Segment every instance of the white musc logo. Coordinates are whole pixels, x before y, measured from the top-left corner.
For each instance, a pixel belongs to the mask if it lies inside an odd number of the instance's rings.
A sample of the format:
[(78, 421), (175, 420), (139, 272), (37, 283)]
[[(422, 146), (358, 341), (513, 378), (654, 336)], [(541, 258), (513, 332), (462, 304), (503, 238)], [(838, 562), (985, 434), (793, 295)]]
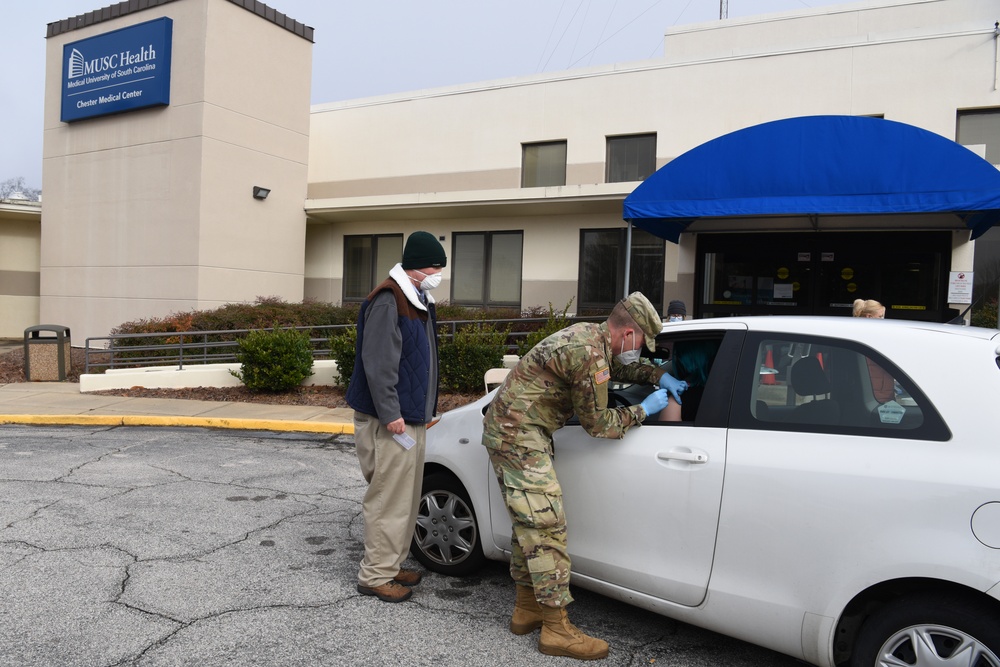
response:
[(83, 54), (74, 48), (71, 52), (69, 59), (69, 66), (68, 77), (70, 79), (79, 77), (85, 75), (85, 60)]

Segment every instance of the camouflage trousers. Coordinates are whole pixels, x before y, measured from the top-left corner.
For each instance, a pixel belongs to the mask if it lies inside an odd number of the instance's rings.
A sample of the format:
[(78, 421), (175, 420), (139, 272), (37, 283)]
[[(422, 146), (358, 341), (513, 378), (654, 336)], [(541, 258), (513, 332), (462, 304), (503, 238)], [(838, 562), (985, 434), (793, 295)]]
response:
[(573, 601), (569, 588), (571, 565), (567, 549), (567, 534), (561, 489), (548, 452), (525, 449), (500, 442), (500, 448), (487, 448), (512, 524), (512, 554), (509, 571), (516, 584), (532, 587), (539, 604), (561, 608)]

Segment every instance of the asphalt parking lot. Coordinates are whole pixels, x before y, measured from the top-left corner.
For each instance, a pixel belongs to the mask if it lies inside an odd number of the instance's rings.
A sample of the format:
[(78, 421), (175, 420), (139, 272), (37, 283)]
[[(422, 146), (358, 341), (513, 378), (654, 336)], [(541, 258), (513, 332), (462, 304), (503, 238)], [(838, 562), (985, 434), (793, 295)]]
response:
[[(200, 665), (437, 665), (580, 664), (571, 659), (546, 657), (536, 652), (537, 632), (517, 638), (506, 630), (514, 595), (505, 564), (495, 563), (474, 578), (458, 579), (428, 574), (409, 602), (392, 605), (356, 593), (356, 569), (363, 549), (360, 504), (364, 488), (349, 436), (191, 428), (43, 426), (4, 425), (0, 435), (0, 664), (25, 666)], [(741, 642), (675, 622), (578, 589), (570, 615), (578, 626), (611, 642), (611, 654), (601, 665), (727, 665), (731, 667), (788, 667), (802, 663)]]

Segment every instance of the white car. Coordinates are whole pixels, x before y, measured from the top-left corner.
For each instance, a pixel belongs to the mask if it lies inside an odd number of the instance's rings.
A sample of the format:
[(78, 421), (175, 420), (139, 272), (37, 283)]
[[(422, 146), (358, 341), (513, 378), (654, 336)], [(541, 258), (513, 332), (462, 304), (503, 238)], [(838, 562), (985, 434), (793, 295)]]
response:
[[(684, 393), (684, 422), (648, 422), (629, 431), (621, 441), (593, 438), (572, 421), (555, 434), (555, 467), (564, 492), (574, 584), (672, 618), (751, 642), (821, 666), (933, 665), (1000, 666), (1000, 434), (1000, 330), (860, 318), (748, 317), (698, 320), (667, 324), (659, 336), (655, 363), (667, 363), (681, 379), (692, 374), (692, 350), (707, 351), (711, 362), (705, 385)], [(428, 569), (445, 574), (466, 575), (490, 559), (509, 559), (511, 524), (481, 440), (482, 415), (494, 393), (445, 415), (428, 433), (423, 496), (411, 551)], [(639, 402), (652, 387), (616, 385), (611, 398), (623, 404)]]

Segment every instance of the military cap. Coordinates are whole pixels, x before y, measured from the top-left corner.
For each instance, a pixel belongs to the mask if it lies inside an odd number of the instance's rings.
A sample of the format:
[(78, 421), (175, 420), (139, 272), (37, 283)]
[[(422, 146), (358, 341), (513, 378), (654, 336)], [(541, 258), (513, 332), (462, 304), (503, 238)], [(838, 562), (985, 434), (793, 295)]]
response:
[(642, 330), (645, 335), (646, 345), (650, 351), (655, 351), (655, 337), (662, 331), (662, 323), (660, 317), (651, 303), (641, 292), (636, 291), (632, 293), (622, 301), (625, 309)]

